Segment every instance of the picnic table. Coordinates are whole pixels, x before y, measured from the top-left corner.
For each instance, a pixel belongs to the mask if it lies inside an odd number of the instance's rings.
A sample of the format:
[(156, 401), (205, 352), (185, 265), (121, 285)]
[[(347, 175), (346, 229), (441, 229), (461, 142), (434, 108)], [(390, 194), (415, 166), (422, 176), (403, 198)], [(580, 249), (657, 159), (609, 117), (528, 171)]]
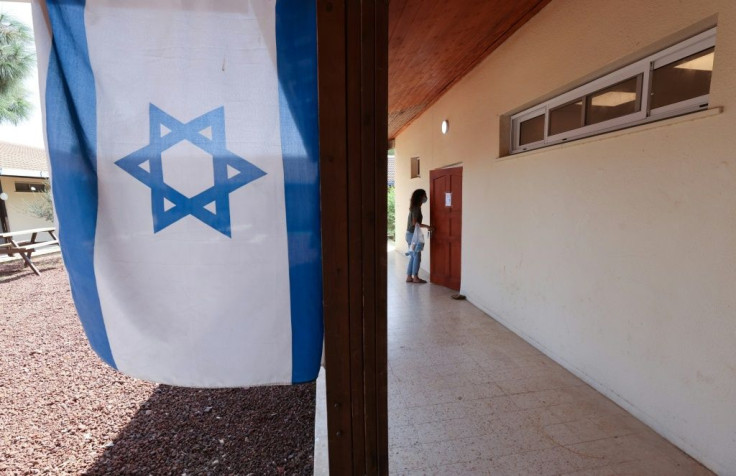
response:
[[(54, 245), (58, 245), (60, 241), (56, 238), (54, 226), (41, 228), (0, 233), (0, 254), (6, 254), (12, 256), (17, 253), (22, 257), (25, 262), (25, 266), (29, 266), (33, 270), (36, 275), (40, 276), (40, 272), (31, 261), (31, 254), (38, 249)], [(38, 234), (47, 233), (51, 238), (51, 240), (43, 241), (37, 241)], [(19, 241), (18, 236), (31, 235), (30, 240)]]

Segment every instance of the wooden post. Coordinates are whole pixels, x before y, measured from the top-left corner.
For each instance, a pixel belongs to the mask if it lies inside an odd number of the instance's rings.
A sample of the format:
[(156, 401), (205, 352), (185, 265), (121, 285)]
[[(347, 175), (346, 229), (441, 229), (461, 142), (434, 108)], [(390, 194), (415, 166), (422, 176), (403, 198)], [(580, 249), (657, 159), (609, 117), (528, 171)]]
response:
[(320, 143), (325, 343), (329, 459), (330, 473), (334, 475), (388, 475), (387, 349), (386, 344), (386, 239), (388, 7), (388, 0), (317, 0), (318, 38)]
[[(0, 232), (5, 233), (10, 232), (10, 228), (8, 218), (7, 210), (6, 206), (5, 201), (0, 199)], [(0, 193), (3, 193), (2, 185), (0, 182)]]

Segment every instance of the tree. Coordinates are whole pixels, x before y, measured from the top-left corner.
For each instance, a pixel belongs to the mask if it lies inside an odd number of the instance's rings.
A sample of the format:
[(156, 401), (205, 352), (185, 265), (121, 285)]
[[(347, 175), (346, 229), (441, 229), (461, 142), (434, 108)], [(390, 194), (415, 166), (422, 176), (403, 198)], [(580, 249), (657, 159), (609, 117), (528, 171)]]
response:
[(387, 234), (391, 239), (395, 239), (395, 186), (388, 186), (387, 203)]
[(49, 184), (44, 184), (43, 188), (38, 192), (33, 193), (33, 197), (31, 201), (25, 202), (25, 213), (34, 217), (42, 219), (48, 222), (54, 222), (54, 216), (52, 195)]
[(22, 86), (23, 81), (30, 72), (35, 60), (31, 47), (33, 39), (30, 29), (22, 23), (6, 14), (0, 13), (0, 123), (7, 122), (15, 124), (27, 118), (31, 109), (31, 103), (27, 100), (28, 93)]

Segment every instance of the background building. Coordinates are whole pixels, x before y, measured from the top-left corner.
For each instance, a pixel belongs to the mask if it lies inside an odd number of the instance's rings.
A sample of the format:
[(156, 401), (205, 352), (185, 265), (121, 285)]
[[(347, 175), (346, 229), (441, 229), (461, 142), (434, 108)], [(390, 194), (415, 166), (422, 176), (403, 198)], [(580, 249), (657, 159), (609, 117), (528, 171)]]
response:
[(52, 223), (33, 214), (31, 210), (35, 203), (37, 207), (44, 201), (40, 194), (48, 190), (49, 184), (48, 166), (44, 150), (31, 147), (4, 143), (0, 143), (0, 192), (5, 199), (0, 204), (0, 222), (3, 232), (29, 229), (50, 226)]

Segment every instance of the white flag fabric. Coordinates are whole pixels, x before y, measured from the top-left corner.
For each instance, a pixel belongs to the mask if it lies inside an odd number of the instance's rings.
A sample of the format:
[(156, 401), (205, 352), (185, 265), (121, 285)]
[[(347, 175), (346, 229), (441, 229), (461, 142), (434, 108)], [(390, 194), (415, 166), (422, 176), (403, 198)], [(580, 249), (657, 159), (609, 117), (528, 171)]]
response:
[(34, 0), (34, 19), (47, 145), (62, 252), (80, 319), (93, 349), (106, 363), (131, 376), (172, 385), (203, 387), (227, 387), (306, 382), (317, 378), (322, 350), (322, 310), (317, 109), (316, 22), (315, 2), (297, 0)]

